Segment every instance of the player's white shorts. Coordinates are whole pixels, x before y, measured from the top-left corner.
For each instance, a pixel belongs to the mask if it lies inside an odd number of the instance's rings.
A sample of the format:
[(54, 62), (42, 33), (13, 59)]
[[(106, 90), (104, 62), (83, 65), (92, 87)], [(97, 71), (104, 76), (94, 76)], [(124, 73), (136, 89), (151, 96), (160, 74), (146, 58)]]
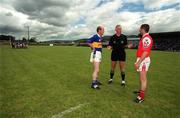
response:
[(91, 64), (93, 62), (101, 62), (102, 56), (101, 51), (96, 51), (96, 53), (92, 52), (91, 51), (90, 60)]
[[(146, 57), (142, 62), (139, 67), (140, 68), (136, 70), (139, 72), (140, 71), (148, 71), (149, 67), (151, 62), (150, 57)], [(140, 57), (139, 59), (138, 57), (136, 62), (140, 59)]]

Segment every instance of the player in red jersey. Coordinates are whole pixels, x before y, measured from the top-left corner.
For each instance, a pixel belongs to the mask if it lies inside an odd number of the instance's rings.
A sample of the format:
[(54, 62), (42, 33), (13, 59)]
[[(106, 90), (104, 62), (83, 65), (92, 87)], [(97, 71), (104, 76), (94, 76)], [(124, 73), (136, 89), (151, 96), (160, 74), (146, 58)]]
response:
[(135, 68), (140, 74), (139, 78), (140, 80), (140, 89), (138, 93), (137, 91), (138, 95), (136, 99), (135, 102), (140, 103), (144, 101), (145, 92), (147, 85), (147, 72), (150, 65), (150, 54), (153, 43), (153, 41), (151, 37), (148, 32), (149, 32), (150, 26), (147, 24), (142, 24), (139, 30), (139, 31), (142, 36), (141, 40), (140, 38), (138, 49), (136, 54), (137, 58), (137, 60), (135, 64), (134, 63)]

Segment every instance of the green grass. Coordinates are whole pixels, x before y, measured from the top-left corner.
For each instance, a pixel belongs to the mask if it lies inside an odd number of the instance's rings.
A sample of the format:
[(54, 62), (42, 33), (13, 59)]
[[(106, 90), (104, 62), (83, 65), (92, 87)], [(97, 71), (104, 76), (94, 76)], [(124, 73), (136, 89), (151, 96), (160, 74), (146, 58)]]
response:
[(103, 50), (103, 60), (101, 66), (99, 78), (103, 84), (100, 90), (94, 90), (90, 88), (92, 66), (89, 62), (90, 49), (85, 47), (42, 47), (31, 46), (27, 49), (12, 49), (7, 46), (1, 46), (0, 59), (0, 118), (50, 118), (54, 115), (62, 112), (72, 107), (76, 107), (80, 104), (89, 103), (82, 107), (64, 115), (63, 117), (68, 118), (127, 118), (125, 117), (134, 118), (176, 118), (180, 117), (180, 53), (165, 52), (157, 51), (152, 51), (152, 61), (149, 73), (148, 74), (148, 87), (145, 102), (141, 104), (137, 104), (132, 101), (136, 97), (132, 92), (138, 89), (139, 85), (138, 75), (135, 71), (133, 67), (135, 60), (135, 50), (126, 50), (127, 54), (127, 66), (126, 70), (127, 76), (127, 86), (123, 89), (119, 83), (119, 68), (116, 69), (115, 80), (112, 85), (107, 85), (110, 67), (110, 52), (106, 49)]

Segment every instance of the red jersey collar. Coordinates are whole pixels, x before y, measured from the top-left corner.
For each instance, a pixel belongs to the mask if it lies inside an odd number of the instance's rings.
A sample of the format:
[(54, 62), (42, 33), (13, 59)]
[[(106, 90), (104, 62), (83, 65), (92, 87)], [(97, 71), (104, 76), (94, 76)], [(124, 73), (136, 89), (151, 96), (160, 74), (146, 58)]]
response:
[(144, 36), (149, 35), (149, 33), (145, 33), (142, 37), (146, 37)]

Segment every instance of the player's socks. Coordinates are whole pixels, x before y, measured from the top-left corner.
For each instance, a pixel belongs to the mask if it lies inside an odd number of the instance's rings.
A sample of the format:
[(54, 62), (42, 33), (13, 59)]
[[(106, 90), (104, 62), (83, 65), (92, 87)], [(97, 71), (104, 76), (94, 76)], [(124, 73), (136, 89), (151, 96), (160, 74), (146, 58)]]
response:
[(121, 85), (124, 86), (125, 86), (125, 72), (121, 72), (121, 80), (122, 78)]
[(143, 99), (144, 99), (145, 93), (145, 91), (141, 90), (140, 89), (138, 96), (139, 96)]
[(92, 82), (94, 85), (97, 81), (98, 80), (93, 80)]
[(111, 70), (110, 73), (110, 78), (108, 82), (108, 84), (111, 84), (113, 80), (114, 73), (115, 72)]
[(137, 103), (142, 103), (144, 101), (145, 91), (141, 90), (140, 90), (138, 95), (135, 101)]

